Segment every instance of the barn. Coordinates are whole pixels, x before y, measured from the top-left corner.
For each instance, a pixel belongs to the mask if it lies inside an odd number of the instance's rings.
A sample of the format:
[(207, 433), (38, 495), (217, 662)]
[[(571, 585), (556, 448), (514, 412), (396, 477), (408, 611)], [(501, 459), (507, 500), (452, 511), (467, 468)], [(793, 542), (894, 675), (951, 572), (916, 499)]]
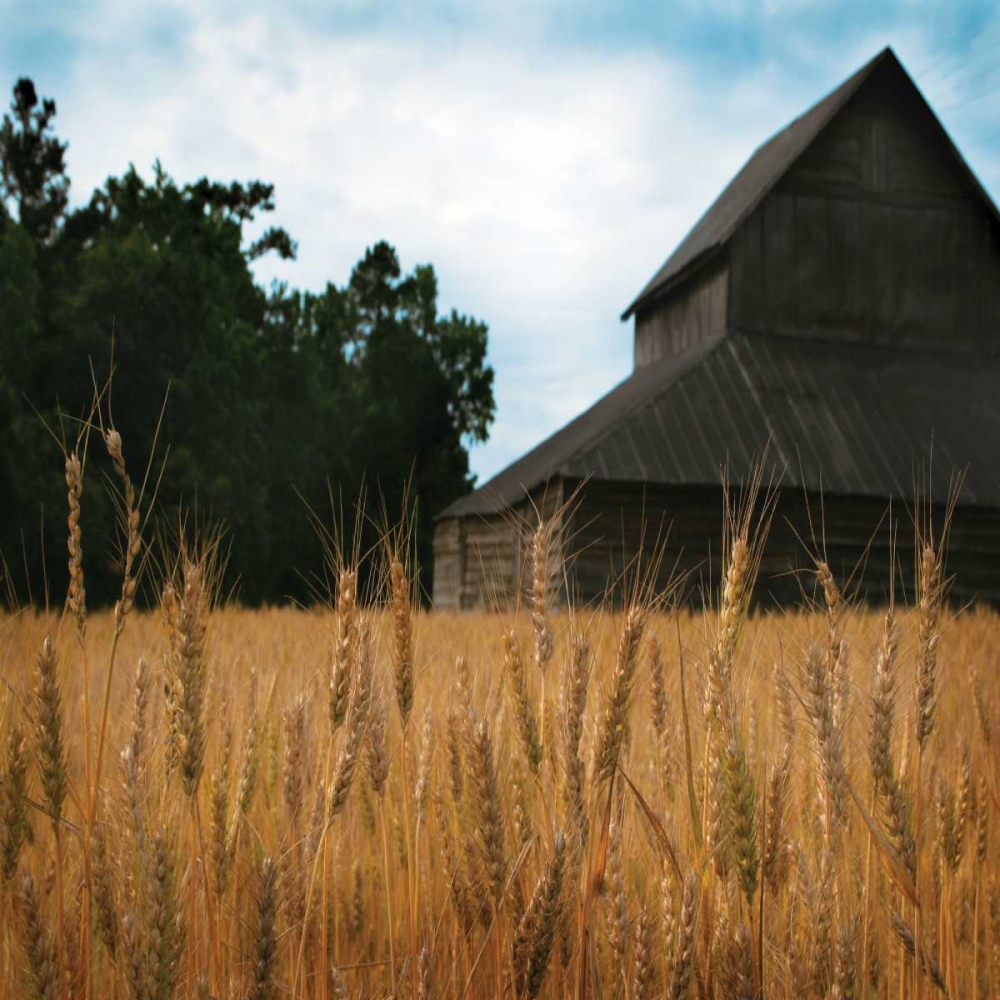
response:
[[(948, 560), (957, 598), (1000, 601), (1000, 213), (891, 49), (886, 49), (758, 149), (622, 314), (634, 323), (634, 366), (631, 375), (569, 424), (436, 517), (433, 598), (437, 608), (476, 609), (521, 587), (525, 526), (577, 499), (561, 516), (566, 580), (581, 600), (600, 599), (617, 573), (670, 524), (664, 565), (716, 579), (723, 504), (721, 467), (734, 488), (746, 483), (764, 447), (782, 473), (773, 525), (762, 565), (761, 593), (785, 600), (801, 594), (798, 570), (809, 563), (808, 544), (821, 543), (834, 570), (845, 577), (863, 562), (869, 597), (879, 598), (893, 564), (905, 574), (914, 562), (908, 519), (918, 478), (940, 521), (955, 471), (965, 473), (953, 516)], [(902, 523), (894, 558), (885, 513), (890, 502)]]

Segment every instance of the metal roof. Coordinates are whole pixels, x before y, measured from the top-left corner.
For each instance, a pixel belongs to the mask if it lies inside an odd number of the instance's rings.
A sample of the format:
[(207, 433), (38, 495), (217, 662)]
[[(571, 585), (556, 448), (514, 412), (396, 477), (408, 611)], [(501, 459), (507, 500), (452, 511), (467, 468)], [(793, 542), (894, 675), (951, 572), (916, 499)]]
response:
[(945, 130), (890, 47), (886, 47), (829, 94), (758, 148), (620, 317), (625, 321), (648, 299), (665, 294), (685, 280), (717, 253), (820, 133), (882, 64), (890, 66), (904, 78), (927, 109), (948, 149), (995, 221), (1000, 224), (1000, 212)]
[[(839, 495), (911, 497), (918, 466), (932, 454), (932, 494), (944, 499), (953, 472), (969, 469), (960, 499), (965, 504), (1000, 508), (1000, 359), (853, 342), (845, 343), (732, 330), (682, 355), (641, 368), (570, 423), (472, 493), (451, 504), (439, 517), (491, 514), (510, 506), (553, 476), (684, 485), (718, 485), (724, 462), (731, 482), (744, 481), (766, 446), (785, 469), (783, 485)], [(926, 108), (939, 134), (995, 224), (1000, 224), (1000, 213), (889, 47), (885, 49), (825, 98), (758, 149), (624, 314), (626, 319), (642, 301), (668, 293), (722, 249), (730, 237), (816, 137), (881, 65), (903, 77)]]
[(639, 369), (585, 412), (471, 494), (453, 503), (439, 517), (491, 514), (510, 506), (552, 476), (684, 485), (718, 485), (723, 462), (731, 482), (745, 481), (766, 446), (784, 468), (783, 485), (827, 494), (911, 498), (918, 468), (932, 454), (932, 494), (944, 500), (952, 473), (967, 469), (961, 503), (1000, 507), (1000, 446), (995, 435), (1000, 422), (1000, 360), (854, 343), (848, 344), (733, 332), (690, 353)]

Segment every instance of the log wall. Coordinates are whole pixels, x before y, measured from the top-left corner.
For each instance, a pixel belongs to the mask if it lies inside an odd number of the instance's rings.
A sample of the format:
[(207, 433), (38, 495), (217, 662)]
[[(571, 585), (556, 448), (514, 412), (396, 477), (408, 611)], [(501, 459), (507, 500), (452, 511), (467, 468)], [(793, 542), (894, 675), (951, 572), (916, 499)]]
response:
[[(689, 601), (697, 606), (714, 599), (718, 588), (724, 500), (720, 487), (670, 487), (590, 481), (565, 525), (567, 580), (576, 604), (621, 603), (624, 586), (638, 572), (657, 570), (658, 587), (665, 588), (672, 577), (684, 576)], [(857, 595), (878, 604), (887, 596), (891, 567), (895, 567), (897, 592), (912, 598), (915, 560), (912, 529), (902, 502), (893, 507), (898, 528), (895, 552), (890, 545), (888, 500), (854, 497), (825, 497), (789, 490), (780, 492), (761, 566), (755, 601), (795, 607), (814, 586), (810, 552), (823, 551), (838, 581), (857, 581)], [(527, 585), (525, 557), (528, 529), (536, 522), (529, 504), (523, 504), (513, 516), (441, 521), (435, 537), (434, 599), (436, 608), (469, 609), (508, 607)], [(955, 577), (950, 596), (959, 603), (978, 600), (1000, 606), (1000, 511), (962, 506), (954, 514), (946, 570)], [(547, 506), (546, 517), (556, 508), (555, 497), (568, 496), (578, 483), (562, 483)], [(933, 510), (936, 526), (943, 521), (944, 509)], [(565, 590), (556, 595), (561, 603), (568, 596)], [(456, 549), (464, 536), (464, 555)]]

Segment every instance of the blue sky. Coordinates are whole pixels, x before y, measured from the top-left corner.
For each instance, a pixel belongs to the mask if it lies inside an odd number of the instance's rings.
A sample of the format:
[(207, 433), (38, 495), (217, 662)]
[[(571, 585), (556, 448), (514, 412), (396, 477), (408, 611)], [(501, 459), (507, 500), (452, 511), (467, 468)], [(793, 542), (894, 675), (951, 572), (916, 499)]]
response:
[(157, 156), (175, 178), (261, 179), (276, 183), (277, 211), (271, 220), (286, 226), (300, 245), (296, 263), (260, 265), (259, 277), (311, 288), (345, 281), (353, 264), (377, 238), (396, 244), (405, 267), (430, 260), (438, 269), (443, 309), (454, 307), (487, 320), (491, 328), (490, 359), (497, 372), (498, 415), (489, 444), (472, 450), (473, 469), (484, 479), (556, 429), (630, 372), (632, 329), (617, 317), (754, 148), (888, 43), (894, 48), (989, 191), (1000, 194), (1000, 9), (988, 2), (811, 3), (806, 0), (680, 0), (673, 2), (534, 0), (384, 0), (288, 0), (278, 3), (104, 0), (88, 3), (0, 0), (0, 85), (8, 91), (18, 75), (31, 75), (44, 95), (56, 97), (76, 201), (131, 162), (147, 174)]

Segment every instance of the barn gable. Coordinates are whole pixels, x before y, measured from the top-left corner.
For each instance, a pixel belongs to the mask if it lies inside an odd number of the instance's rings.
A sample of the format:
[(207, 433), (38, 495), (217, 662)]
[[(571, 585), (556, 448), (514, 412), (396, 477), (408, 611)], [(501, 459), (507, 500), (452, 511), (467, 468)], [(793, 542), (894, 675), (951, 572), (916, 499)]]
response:
[(890, 344), (899, 349), (921, 348), (972, 353), (996, 353), (1000, 347), (1000, 229), (994, 204), (984, 193), (903, 68), (889, 53), (736, 230), (729, 243), (729, 328), (800, 337)]
[(863, 192), (882, 201), (921, 206), (935, 198), (947, 204), (961, 199), (988, 217), (994, 228), (1000, 226), (1000, 213), (893, 52), (887, 47), (818, 103), (759, 147), (622, 314), (623, 320), (646, 309), (688, 283), (715, 262), (737, 232), (776, 187), (828, 197), (855, 198)]
[(695, 273), (723, 247), (738, 227), (808, 147), (823, 128), (851, 97), (890, 50), (886, 49), (818, 103), (759, 147), (622, 314), (622, 320), (627, 320), (640, 308), (663, 296)]
[(739, 329), (794, 336), (819, 337), (988, 353), (999, 349), (994, 332), (1000, 324), (1000, 214), (891, 50), (886, 49), (828, 96), (758, 149), (622, 316), (635, 316), (635, 367), (681, 352), (724, 330)]

